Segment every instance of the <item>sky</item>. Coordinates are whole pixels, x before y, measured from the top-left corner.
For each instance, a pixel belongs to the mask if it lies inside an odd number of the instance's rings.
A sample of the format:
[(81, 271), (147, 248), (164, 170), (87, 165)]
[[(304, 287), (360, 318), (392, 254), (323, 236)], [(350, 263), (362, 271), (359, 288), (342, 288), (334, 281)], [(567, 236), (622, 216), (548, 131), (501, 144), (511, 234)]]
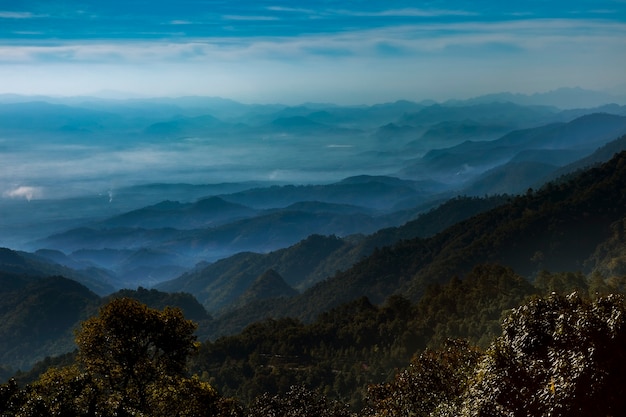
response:
[(626, 0), (531, 0), (521, 1), (463, 0), (415, 1), (397, 0), (301, 1), (271, 0), (107, 0), (60, 1), (38, 0), (0, 0), (0, 93), (59, 95), (91, 95), (140, 97), (198, 95), (219, 96), (247, 102), (296, 104), (311, 101), (344, 104), (368, 104), (403, 99), (409, 100), (463, 98), (504, 91), (529, 94), (564, 87), (575, 87), (626, 94)]

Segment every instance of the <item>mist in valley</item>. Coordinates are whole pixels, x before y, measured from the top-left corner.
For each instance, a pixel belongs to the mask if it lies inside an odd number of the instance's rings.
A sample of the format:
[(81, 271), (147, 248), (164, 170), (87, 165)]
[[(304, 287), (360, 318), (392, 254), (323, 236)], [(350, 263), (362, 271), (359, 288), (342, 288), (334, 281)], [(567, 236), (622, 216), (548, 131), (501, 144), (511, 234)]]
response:
[[(107, 103), (107, 112), (84, 109), (98, 102), (95, 98), (78, 105), (30, 103), (0, 104), (0, 118), (13, 122), (2, 126), (0, 162), (1, 245), (22, 248), (28, 241), (64, 227), (171, 199), (187, 203), (211, 194), (211, 190), (186, 191), (185, 187), (154, 191), (135, 186), (150, 184), (184, 184), (201, 185), (231, 183), (234, 190), (263, 185), (306, 184), (328, 183), (359, 174), (384, 175), (393, 174), (408, 156), (397, 151), (400, 143), (386, 143), (375, 137), (373, 128), (358, 129), (320, 124), (303, 118), (280, 118), (281, 114), (256, 114), (252, 105), (248, 113), (237, 118), (227, 115), (229, 122), (219, 122), (220, 126), (195, 122), (193, 117), (183, 117), (181, 113), (196, 114), (202, 111), (165, 105), (156, 100), (133, 106), (148, 109), (161, 105), (167, 109), (148, 119), (127, 114), (128, 102)], [(33, 111), (48, 111), (46, 116), (31, 122)], [(256, 125), (246, 125), (242, 121), (257, 118)], [(215, 194), (231, 191), (216, 188)]]
[[(576, 109), (562, 109), (547, 103), (525, 104), (525, 96), (517, 96), (518, 105), (505, 95), (442, 103), (401, 101), (373, 105), (347, 106), (308, 103), (299, 106), (246, 104), (210, 97), (111, 100), (88, 97), (69, 98), (4, 96), (0, 104), (1, 137), (0, 246), (45, 254), (49, 260), (77, 268), (102, 267), (113, 287), (151, 286), (173, 278), (201, 263), (212, 262), (246, 251), (266, 253), (292, 245), (310, 235), (363, 236), (387, 227), (397, 227), (457, 195), (516, 194), (543, 183), (551, 174), (588, 155), (626, 132), (626, 108), (618, 104)], [(573, 89), (583, 101), (585, 96), (597, 99), (597, 93)], [(560, 95), (572, 95), (572, 89), (562, 89)]]
[(626, 3), (622, 0), (566, 2), (370, 1), (365, 2), (207, 1), (81, 1), (0, 3), (0, 380), (0, 415), (299, 415), (352, 416), (493, 414), (566, 415), (605, 404), (603, 415), (623, 415), (625, 406), (605, 399), (624, 398), (623, 346), (626, 281)]

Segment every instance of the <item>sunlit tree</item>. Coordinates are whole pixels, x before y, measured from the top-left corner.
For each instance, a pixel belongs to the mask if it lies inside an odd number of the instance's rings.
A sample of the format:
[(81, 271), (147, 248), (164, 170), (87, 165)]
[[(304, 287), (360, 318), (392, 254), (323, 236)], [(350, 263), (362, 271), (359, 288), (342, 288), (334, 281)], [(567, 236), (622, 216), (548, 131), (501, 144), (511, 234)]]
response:
[(546, 298), (537, 298), (516, 309), (503, 323), (503, 333), (491, 346), (477, 370), (474, 381), (466, 397), (463, 412), (456, 415), (479, 416), (520, 416), (585, 417), (626, 415), (626, 312), (623, 296), (611, 295), (590, 301), (574, 293), (568, 296), (553, 295)]
[(99, 315), (84, 322), (77, 334), (76, 341), (79, 350), (78, 361), (98, 385), (99, 389), (106, 394), (113, 408), (142, 410), (149, 408), (150, 390), (168, 378), (184, 376), (187, 358), (196, 349), (194, 331), (196, 326), (193, 322), (184, 318), (180, 309), (167, 308), (162, 311), (151, 309), (135, 300), (127, 298), (113, 300), (102, 308)]
[(0, 387), (0, 400), (6, 400), (0, 407), (3, 416), (153, 416), (160, 417), (178, 416), (182, 417), (209, 416), (240, 416), (244, 412), (235, 402), (224, 399), (207, 383), (196, 377), (189, 377), (186, 372), (186, 366), (189, 355), (197, 348), (194, 323), (185, 319), (179, 309), (166, 308), (162, 311), (151, 309), (135, 300), (124, 298), (113, 300), (102, 308), (99, 315), (84, 322), (76, 335), (78, 350), (77, 360), (73, 365), (61, 368), (51, 368), (34, 383), (20, 390), (16, 383), (12, 381)]
[(382, 384), (370, 386), (368, 392), (370, 408), (366, 413), (373, 417), (430, 416), (434, 411), (443, 407), (451, 408), (455, 406), (466, 389), (481, 355), (479, 351), (462, 340), (448, 340), (442, 348), (437, 350), (428, 349), (414, 358), (408, 368), (397, 373), (392, 381)]

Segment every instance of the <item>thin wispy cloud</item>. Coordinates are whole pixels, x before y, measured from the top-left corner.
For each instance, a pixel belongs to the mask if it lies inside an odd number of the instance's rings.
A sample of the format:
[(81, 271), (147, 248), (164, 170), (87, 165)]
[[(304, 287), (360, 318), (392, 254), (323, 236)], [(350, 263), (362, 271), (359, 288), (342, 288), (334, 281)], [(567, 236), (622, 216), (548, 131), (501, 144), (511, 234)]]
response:
[(0, 19), (31, 19), (39, 16), (37, 16), (30, 12), (16, 12), (4, 11), (0, 11)]
[(193, 22), (188, 20), (173, 20), (169, 22), (169, 23), (173, 25), (189, 25), (193, 24)]
[(243, 21), (273, 21), (280, 20), (278, 17), (274, 16), (252, 15), (225, 15), (221, 18), (224, 20)]
[[(491, 2), (443, 1), (432, 7), (416, 7), (414, 2), (401, 0), (392, 3), (377, 0), (339, 5), (320, 0), (300, 4), (245, 2), (216, 2), (186, 1), (179, 4), (156, 0), (152, 8), (137, 0), (113, 0), (105, 3), (93, 2), (78, 11), (61, 3), (34, 3), (21, 10), (0, 11), (0, 64), (0, 73), (7, 86), (32, 91), (33, 81), (26, 82), (26, 74), (37, 79), (45, 77), (50, 85), (49, 90), (76, 91), (79, 85), (93, 84), (93, 91), (110, 88), (119, 89), (105, 73), (118, 75), (118, 85), (133, 85), (145, 90), (143, 79), (153, 80), (159, 89), (167, 85), (180, 94), (198, 93), (208, 82), (198, 74), (211, 74), (212, 79), (227, 80), (234, 94), (251, 87), (250, 94), (261, 94), (261, 81), (276, 91), (284, 91), (288, 82), (291, 90), (314, 88), (334, 94), (341, 86), (375, 78), (381, 87), (398, 88), (396, 95), (408, 89), (396, 86), (402, 83), (418, 88), (429, 79), (439, 82), (445, 74), (444, 88), (456, 83), (452, 78), (466, 79), (473, 76), (466, 69), (477, 71), (481, 61), (486, 73), (502, 67), (500, 78), (506, 79), (513, 63), (529, 75), (525, 85), (529, 88), (543, 80), (547, 84), (563, 73), (580, 85), (585, 80), (602, 80), (606, 88), (624, 82), (616, 72), (626, 59), (626, 11), (623, 2), (611, 0), (584, 0), (574, 5), (562, 2), (504, 3)], [(74, 78), (61, 77), (61, 66), (73, 74)]]
[(564, 42), (583, 39), (590, 41), (596, 39), (617, 44), (624, 44), (626, 37), (626, 23), (620, 23), (592, 20), (587, 21), (559, 19), (544, 20), (520, 20), (509, 22), (464, 22), (460, 23), (407, 25), (342, 33), (322, 34), (294, 37), (225, 37), (203, 38), (167, 42), (133, 41), (110, 41), (56, 42), (50, 45), (24, 46), (18, 47), (11, 45), (0, 46), (0, 59), (4, 62), (31, 62), (39, 60), (113, 63), (111, 62), (166, 62), (184, 57), (195, 59), (202, 57), (209, 59), (262, 59), (278, 55), (289, 55), (294, 59), (300, 59), (310, 52), (318, 54), (328, 51), (329, 56), (345, 55), (360, 56), (371, 54), (382, 43), (401, 49), (407, 54), (443, 49), (452, 44), (474, 44), (498, 42), (515, 44), (521, 47), (541, 45), (545, 48)]
[(13, 34), (17, 35), (34, 36), (40, 36), (45, 34), (45, 32), (39, 31), (21, 31), (17, 30), (19, 31), (13, 31)]
[(302, 8), (287, 7), (281, 6), (269, 6), (265, 8), (270, 11), (283, 12), (297, 13), (312, 14), (318, 14), (318, 12), (312, 9)]
[(366, 12), (362, 11), (342, 10), (332, 10), (333, 13), (343, 15), (347, 15), (355, 17), (436, 17), (459, 16), (479, 16), (479, 13), (470, 11), (460, 10), (448, 10), (426, 9), (406, 8), (408, 9), (394, 9), (375, 11), (370, 11)]

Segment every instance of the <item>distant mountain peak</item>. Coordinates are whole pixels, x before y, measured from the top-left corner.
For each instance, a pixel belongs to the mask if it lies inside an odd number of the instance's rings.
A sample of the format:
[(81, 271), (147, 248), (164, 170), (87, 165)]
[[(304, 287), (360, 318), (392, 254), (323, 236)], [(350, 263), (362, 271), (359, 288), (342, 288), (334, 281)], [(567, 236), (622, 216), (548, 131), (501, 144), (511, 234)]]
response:
[(383, 184), (401, 186), (405, 186), (411, 183), (411, 181), (398, 178), (397, 177), (381, 175), (364, 175), (358, 175), (345, 178), (338, 183), (341, 184), (366, 184), (374, 182), (383, 183)]
[(240, 298), (240, 301), (248, 302), (281, 297), (289, 297), (297, 294), (297, 291), (288, 285), (279, 273), (273, 269), (269, 269), (255, 280)]
[(459, 103), (472, 104), (494, 102), (510, 102), (522, 105), (531, 105), (554, 106), (562, 109), (589, 108), (600, 106), (609, 103), (618, 102), (625, 103), (625, 98), (612, 95), (607, 93), (585, 89), (578, 86), (574, 87), (563, 87), (545, 92), (539, 92), (531, 94), (527, 94), (507, 92), (495, 93), (476, 97), (463, 101), (454, 101)]

